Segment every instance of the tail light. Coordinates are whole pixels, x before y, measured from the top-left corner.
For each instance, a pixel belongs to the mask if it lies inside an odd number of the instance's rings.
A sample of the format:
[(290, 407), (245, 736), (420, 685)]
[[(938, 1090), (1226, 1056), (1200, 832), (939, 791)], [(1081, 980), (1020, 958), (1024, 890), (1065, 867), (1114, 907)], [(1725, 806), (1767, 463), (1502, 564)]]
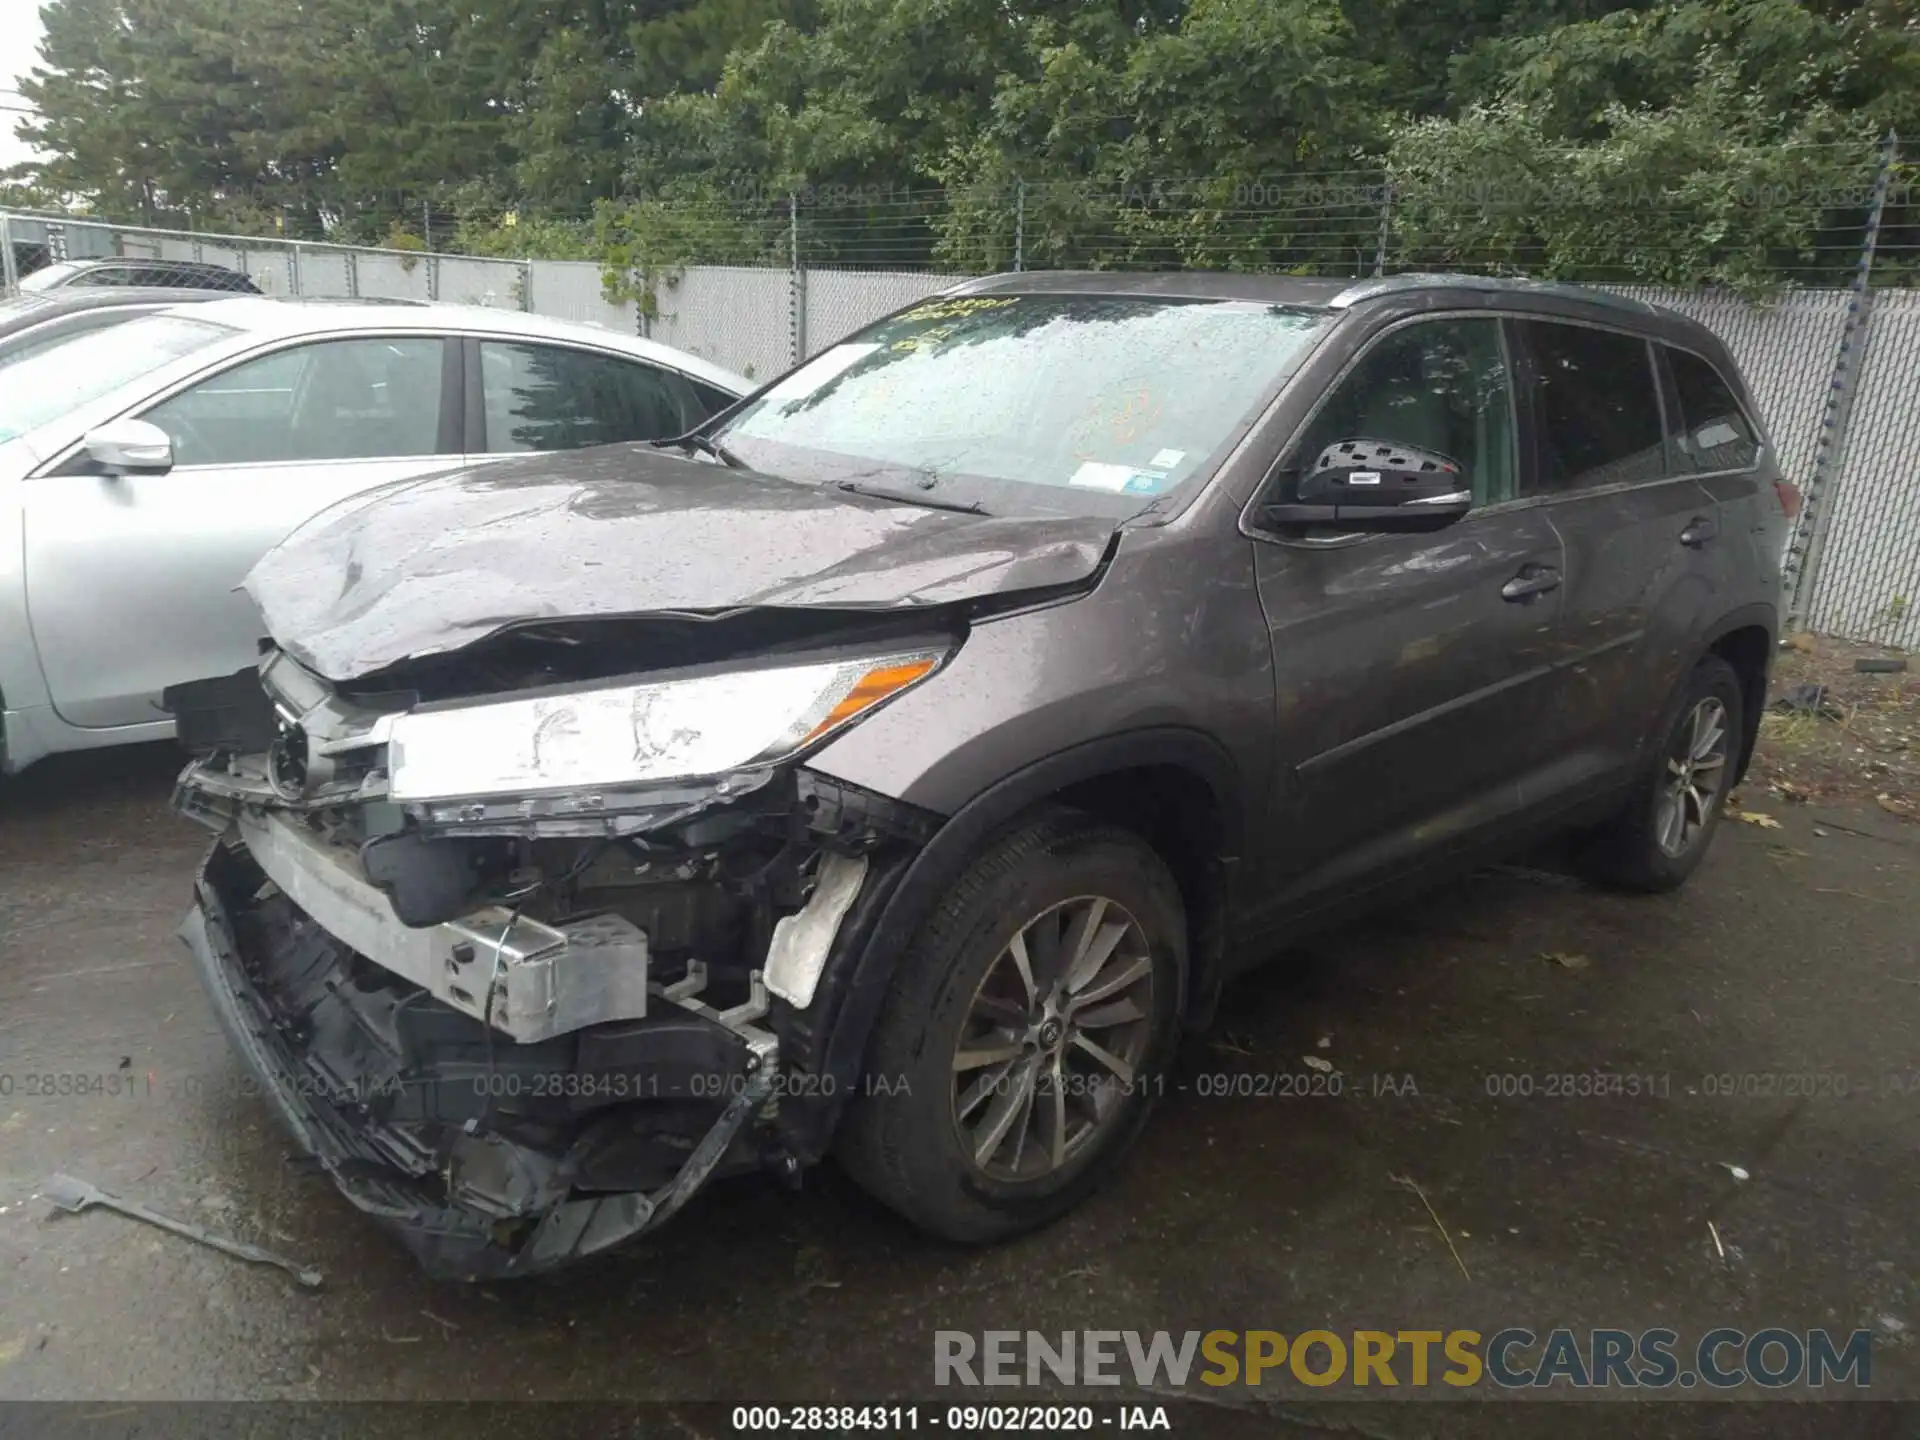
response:
[(1789, 481), (1782, 479), (1778, 479), (1773, 482), (1777, 498), (1783, 512), (1789, 520), (1797, 518), (1802, 508), (1802, 494), (1798, 487)]

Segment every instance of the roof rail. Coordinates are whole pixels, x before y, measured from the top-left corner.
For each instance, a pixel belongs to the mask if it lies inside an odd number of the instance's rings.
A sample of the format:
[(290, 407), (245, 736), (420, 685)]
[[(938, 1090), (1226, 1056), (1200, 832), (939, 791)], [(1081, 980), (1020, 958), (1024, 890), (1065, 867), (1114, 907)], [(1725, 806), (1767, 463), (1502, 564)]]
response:
[(1343, 309), (1383, 295), (1430, 289), (1461, 289), (1554, 296), (1646, 315), (1658, 313), (1657, 307), (1638, 299), (1566, 282), (1533, 280), (1525, 277), (1507, 277), (1446, 273), (1410, 273), (1361, 281), (1340, 292), (1329, 304), (1330, 308)]

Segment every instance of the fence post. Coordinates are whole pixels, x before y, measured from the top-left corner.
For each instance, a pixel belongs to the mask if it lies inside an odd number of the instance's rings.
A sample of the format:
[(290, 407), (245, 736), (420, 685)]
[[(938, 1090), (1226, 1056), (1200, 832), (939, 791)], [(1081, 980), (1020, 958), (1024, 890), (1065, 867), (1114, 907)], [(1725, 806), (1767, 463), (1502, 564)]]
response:
[(1016, 179), (1016, 197), (1013, 271), (1019, 272), (1024, 270), (1025, 187), (1023, 177)]
[(1870, 275), (1897, 150), (1897, 135), (1891, 128), (1884, 139), (1860, 254), (1850, 288), (1848, 307), (1834, 361), (1811, 473), (1784, 566), (1789, 586), (1788, 628), (1800, 628), (1809, 609), (1826, 536), (1829, 507), (1824, 504), (1826, 491), (1842, 458), (1860, 357), (1864, 350), (1872, 306)]
[(1379, 227), (1372, 275), (1378, 278), (1385, 276), (1387, 255), (1390, 242), (1393, 192), (1393, 183), (1389, 171), (1383, 178)]
[(4, 282), (0, 292), (9, 295), (17, 294), (18, 284), (17, 257), (14, 249), (11, 226), (11, 217), (0, 211), (0, 281)]
[(302, 295), (299, 241), (288, 241), (286, 255), (289, 295), (297, 297)]
[(790, 363), (797, 366), (806, 358), (806, 315), (805, 274), (801, 266), (797, 193), (789, 191), (790, 286)]
[(522, 268), (520, 288), (520, 309), (524, 312), (532, 312), (534, 308), (534, 261), (530, 256), (521, 261)]
[(348, 297), (359, 298), (358, 251), (349, 248), (345, 253), (345, 278)]

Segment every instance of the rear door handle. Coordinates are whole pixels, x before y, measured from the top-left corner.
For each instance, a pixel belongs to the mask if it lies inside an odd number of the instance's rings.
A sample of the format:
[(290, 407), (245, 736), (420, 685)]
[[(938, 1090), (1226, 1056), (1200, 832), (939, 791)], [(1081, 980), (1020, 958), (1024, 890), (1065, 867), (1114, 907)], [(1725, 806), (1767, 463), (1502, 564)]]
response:
[(1710, 516), (1695, 516), (1679, 535), (1680, 543), (1689, 548), (1700, 549), (1717, 536), (1717, 525)]
[(1561, 575), (1558, 569), (1544, 565), (1528, 564), (1504, 585), (1501, 592), (1503, 599), (1515, 602), (1526, 601), (1537, 595), (1557, 589), (1561, 583)]

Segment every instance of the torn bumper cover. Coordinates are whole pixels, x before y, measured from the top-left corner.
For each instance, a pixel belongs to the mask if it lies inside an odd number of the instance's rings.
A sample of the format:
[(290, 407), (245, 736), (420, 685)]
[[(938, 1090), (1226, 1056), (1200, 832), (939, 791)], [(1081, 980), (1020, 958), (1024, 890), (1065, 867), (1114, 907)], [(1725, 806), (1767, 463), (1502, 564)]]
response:
[[(257, 910), (264, 879), (245, 852), (224, 841), (210, 852), (181, 932), (222, 1026), (302, 1148), (320, 1162), (352, 1204), (393, 1228), (435, 1278), (479, 1280), (547, 1271), (612, 1248), (666, 1220), (716, 1171), (773, 1091), (777, 1070), (770, 1036), (759, 1046), (702, 1017), (579, 1035), (564, 1048), (511, 1047), (489, 1062), (485, 1035), (418, 993), (403, 994), (356, 966), (353, 954), (287, 905), (282, 915), (239, 924), (235, 912)], [(662, 1184), (647, 1192), (580, 1193), (595, 1180), (596, 1151), (651, 1137), (630, 1127), (594, 1124), (595, 1102), (661, 1096), (703, 1065), (724, 1103), (689, 1149), (666, 1135)], [(262, 977), (243, 955), (243, 936), (282, 927), (278, 945), (256, 957), (270, 972)]]
[(682, 794), (660, 813), (681, 818), (662, 831), (550, 840), (537, 822), (522, 837), (406, 832), (408, 843), (479, 878), (463, 890), (440, 890), (413, 875), (397, 886), (366, 861), (394, 836), (369, 822), (381, 801), (353, 778), (296, 793), (261, 756), (196, 761), (181, 777), (176, 806), (217, 834), (181, 932), (224, 1029), (294, 1135), (355, 1205), (392, 1229), (435, 1278), (478, 1280), (543, 1272), (604, 1251), (661, 1224), (713, 1176), (765, 1168), (797, 1170), (780, 1123), (830, 1089), (789, 1074), (782, 1043), (793, 1037), (801, 1061), (823, 965), (877, 852), (909, 848), (915, 812), (784, 773), (767, 783), (689, 805)]

